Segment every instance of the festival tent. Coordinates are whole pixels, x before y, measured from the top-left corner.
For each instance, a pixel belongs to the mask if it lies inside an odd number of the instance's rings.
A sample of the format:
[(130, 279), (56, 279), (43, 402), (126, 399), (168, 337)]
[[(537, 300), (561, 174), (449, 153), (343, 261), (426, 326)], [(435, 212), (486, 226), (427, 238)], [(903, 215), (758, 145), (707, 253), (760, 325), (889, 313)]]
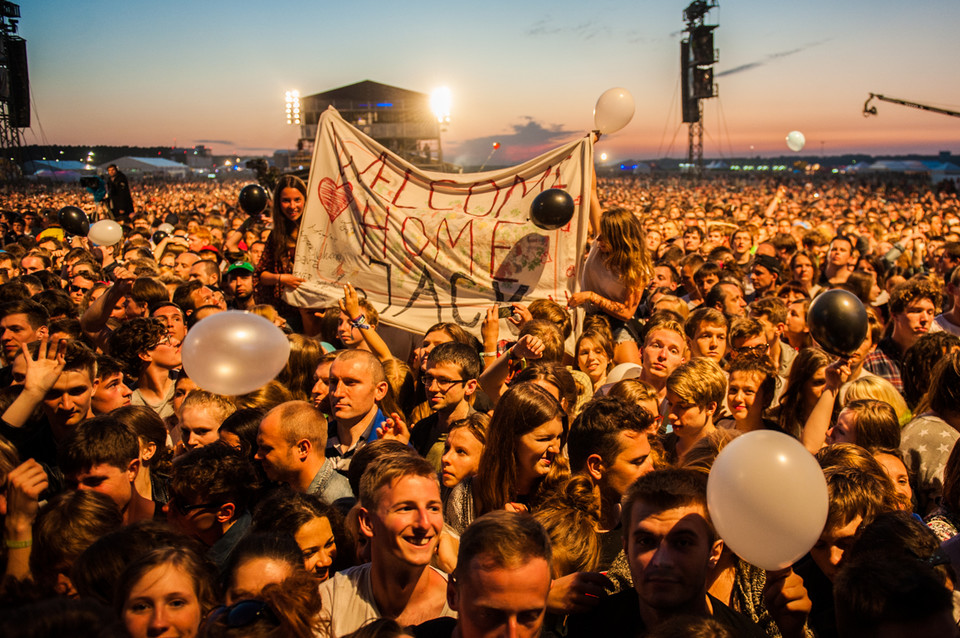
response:
[(88, 172), (79, 172), (71, 170), (54, 170), (43, 168), (27, 176), (28, 179), (35, 180), (46, 180), (62, 182), (78, 182)]
[(924, 162), (930, 173), (931, 181), (935, 184), (946, 180), (960, 178), (960, 166), (949, 162), (940, 162), (933, 161), (929, 162)]
[(63, 172), (69, 172), (82, 173), (88, 171), (92, 175), (93, 166), (77, 161), (60, 160), (62, 161), (50, 160), (32, 160), (24, 162), (23, 168), (24, 174), (31, 175), (43, 171), (47, 174)]
[(872, 172), (907, 173), (929, 173), (929, 168), (920, 161), (912, 160), (901, 161), (895, 160), (881, 160), (872, 164), (864, 170)]
[(140, 175), (155, 175), (185, 177), (189, 170), (186, 165), (163, 158), (141, 157), (125, 156), (98, 166), (98, 171), (105, 173), (109, 165), (116, 165), (119, 170), (129, 176)]

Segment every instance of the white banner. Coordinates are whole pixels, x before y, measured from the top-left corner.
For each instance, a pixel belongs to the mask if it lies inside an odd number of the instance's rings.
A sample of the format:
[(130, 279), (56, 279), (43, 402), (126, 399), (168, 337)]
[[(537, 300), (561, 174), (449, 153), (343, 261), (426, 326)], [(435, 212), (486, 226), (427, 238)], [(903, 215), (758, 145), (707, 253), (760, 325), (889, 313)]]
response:
[[(593, 145), (590, 135), (515, 167), (469, 175), (425, 171), (415, 167), (345, 122), (331, 107), (320, 118), (308, 188), (308, 195), (297, 244), (294, 274), (307, 281), (285, 297), (291, 304), (301, 307), (335, 307), (345, 283), (351, 283), (374, 304), (383, 323), (419, 333), (438, 321), (454, 322), (478, 335), (485, 311), (492, 304), (552, 299), (563, 305), (577, 284), (577, 272), (587, 233)], [(559, 188), (572, 195), (577, 209), (569, 225), (550, 232), (535, 226), (528, 215), (535, 196), (550, 188)]]

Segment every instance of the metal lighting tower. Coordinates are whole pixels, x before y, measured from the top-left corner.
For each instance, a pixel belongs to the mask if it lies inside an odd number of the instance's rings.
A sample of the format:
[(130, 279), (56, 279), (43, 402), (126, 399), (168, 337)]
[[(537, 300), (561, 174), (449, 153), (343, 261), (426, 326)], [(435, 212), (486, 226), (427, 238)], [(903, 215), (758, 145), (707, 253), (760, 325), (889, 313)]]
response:
[[(26, 41), (17, 34), (20, 11), (19, 5), (4, 0), (0, 0), (0, 157), (4, 163), (10, 159), (18, 162), (23, 141), (21, 128), (30, 128), (30, 111), (28, 71), (26, 53)], [(0, 172), (4, 173), (1, 177), (6, 179), (9, 166), (3, 166)]]
[(695, 174), (700, 175), (703, 169), (703, 110), (701, 100), (716, 97), (717, 93), (716, 86), (713, 81), (713, 65), (717, 62), (718, 56), (713, 44), (713, 31), (719, 26), (705, 24), (706, 14), (712, 9), (718, 7), (717, 0), (695, 0), (684, 10), (683, 15), (686, 26), (681, 44), (682, 121), (688, 124), (688, 163)]

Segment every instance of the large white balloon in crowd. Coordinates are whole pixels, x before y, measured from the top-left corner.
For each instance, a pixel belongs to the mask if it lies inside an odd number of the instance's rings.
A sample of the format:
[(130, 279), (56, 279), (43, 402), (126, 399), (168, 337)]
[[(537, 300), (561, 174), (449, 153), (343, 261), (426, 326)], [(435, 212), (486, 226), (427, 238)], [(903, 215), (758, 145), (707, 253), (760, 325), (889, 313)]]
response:
[(808, 552), (817, 541), (825, 526), (828, 510), (828, 492), (823, 472), (813, 455), (796, 439), (780, 432), (764, 430), (741, 435), (729, 443), (719, 454), (711, 469), (708, 480), (707, 497), (710, 516), (720, 536), (732, 551), (747, 562), (767, 570), (778, 570), (789, 566)]
[(181, 354), (183, 367), (188, 376), (202, 389), (221, 395), (241, 395), (257, 390), (276, 377), (288, 361), (290, 347), (289, 342), (282, 330), (265, 318), (252, 313), (234, 310), (217, 313), (204, 318), (189, 330), (184, 340)]

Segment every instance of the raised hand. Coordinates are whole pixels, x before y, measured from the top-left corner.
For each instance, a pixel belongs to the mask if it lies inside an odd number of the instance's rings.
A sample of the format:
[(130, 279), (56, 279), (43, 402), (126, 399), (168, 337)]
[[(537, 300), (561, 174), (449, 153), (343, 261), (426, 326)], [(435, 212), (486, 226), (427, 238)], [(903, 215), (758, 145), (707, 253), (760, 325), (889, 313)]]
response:
[(385, 419), (381, 427), (377, 429), (378, 438), (383, 439), (391, 439), (400, 441), (401, 443), (408, 444), (411, 436), (411, 431), (401, 415), (397, 413), (391, 413), (389, 417)]
[(24, 383), (24, 391), (43, 397), (53, 387), (63, 370), (65, 363), (66, 340), (61, 340), (55, 344), (49, 342), (48, 337), (42, 337), (39, 342), (36, 357), (31, 356), (25, 343), (20, 346), (25, 360), (26, 368)]
[(355, 289), (351, 284), (347, 283), (343, 288), (344, 294), (343, 298), (338, 300), (338, 304), (340, 308), (351, 320), (355, 320), (362, 314), (360, 308), (358, 295)]

